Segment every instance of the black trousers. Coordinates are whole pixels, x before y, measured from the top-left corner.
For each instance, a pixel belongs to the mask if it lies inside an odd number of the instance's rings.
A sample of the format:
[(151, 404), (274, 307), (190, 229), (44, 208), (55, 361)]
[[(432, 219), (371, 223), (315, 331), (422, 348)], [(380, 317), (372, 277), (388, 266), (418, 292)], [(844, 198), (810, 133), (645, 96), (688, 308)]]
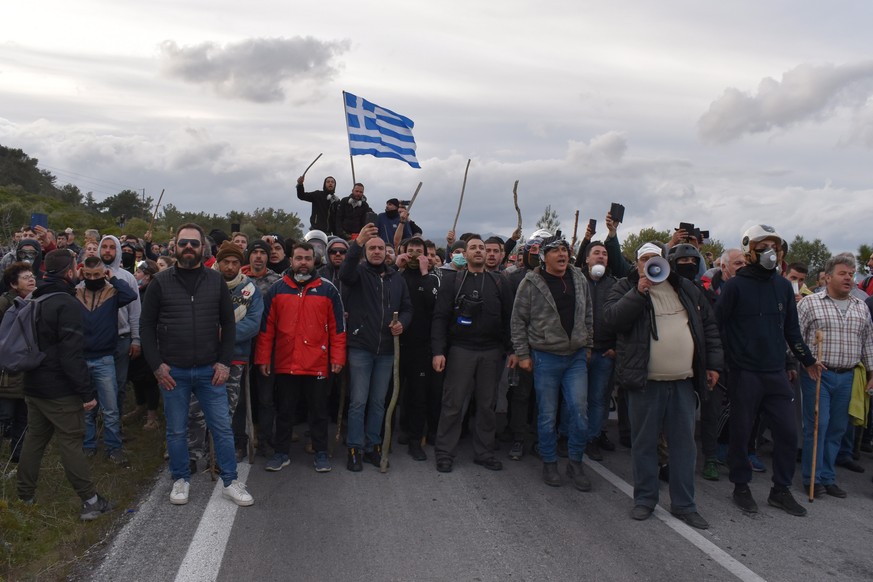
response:
[(320, 378), (313, 376), (301, 376), (285, 374), (276, 374), (276, 402), (277, 406), (276, 423), (275, 451), (288, 454), (291, 442), (291, 435), (296, 413), (298, 398), (302, 394), (306, 401), (308, 412), (308, 419), (313, 448), (317, 452), (327, 452), (328, 436), (328, 406), (330, 383), (327, 378)]
[(794, 391), (784, 371), (772, 372), (754, 372), (734, 368), (728, 378), (728, 392), (730, 400), (730, 436), (729, 453), (730, 481), (736, 484), (744, 484), (751, 481), (752, 471), (748, 461), (748, 444), (753, 432), (756, 419), (760, 413), (769, 426), (773, 439), (773, 484), (789, 487), (793, 480), (796, 462), (797, 432), (794, 405)]
[(409, 438), (417, 440), (425, 435), (425, 428), (430, 422), (434, 423), (431, 430), (435, 431), (436, 425), (431, 412), (434, 408), (439, 409), (441, 398), (441, 391), (434, 378), (435, 374), (432, 363), (432, 353), (429, 346), (405, 346), (400, 350), (401, 382), (403, 387), (402, 398), (404, 406), (405, 427), (408, 432)]

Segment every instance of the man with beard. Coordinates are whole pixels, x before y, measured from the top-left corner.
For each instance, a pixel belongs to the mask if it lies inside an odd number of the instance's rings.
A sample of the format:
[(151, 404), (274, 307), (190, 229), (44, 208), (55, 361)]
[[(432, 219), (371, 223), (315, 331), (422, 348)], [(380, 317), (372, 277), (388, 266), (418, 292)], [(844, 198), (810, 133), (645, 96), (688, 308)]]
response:
[(181, 225), (176, 234), (176, 251), (177, 265), (156, 275), (146, 295), (142, 320), (142, 331), (146, 358), (164, 392), (164, 408), (167, 424), (167, 447), (174, 484), (170, 496), (170, 503), (180, 505), (188, 503), (190, 471), (187, 441), (187, 424), (191, 395), (197, 396), (214, 440), (217, 461), (221, 469), (224, 496), (241, 506), (253, 505), (254, 500), (237, 476), (233, 437), (225, 384), (229, 376), (235, 345), (236, 329), (233, 303), (221, 273), (203, 267), (203, 247), (207, 241), (203, 229), (195, 223)]
[(275, 374), (277, 383), (276, 452), (266, 465), (266, 471), (278, 472), (290, 463), (289, 451), (298, 397), (303, 394), (307, 403), (310, 430), (315, 457), (314, 464), (316, 472), (327, 472), (331, 470), (328, 454), (328, 418), (329, 374), (340, 374), (345, 361), (345, 336), (343, 305), (338, 291), (330, 282), (315, 275), (314, 249), (311, 244), (305, 242), (294, 245), (291, 268), (265, 297), (265, 313), (256, 347), (255, 362), (264, 376)]
[[(123, 409), (126, 391), (126, 386), (130, 359), (141, 357), (140, 325), (141, 303), (137, 296), (134, 301), (118, 310), (118, 339), (114, 357), (116, 370), (117, 390), (117, 398), (119, 414), (123, 416)], [(138, 285), (134, 274), (122, 268), (123, 255), (120, 242), (116, 237), (108, 235), (101, 238), (100, 249), (100, 257), (107, 268), (117, 277), (126, 283), (133, 289), (137, 289)]]
[(76, 264), (73, 256), (67, 250), (57, 250), (47, 254), (45, 261), (46, 275), (44, 284), (33, 293), (37, 297), (50, 294), (56, 294), (43, 300), (36, 328), (36, 338), (46, 357), (38, 368), (24, 373), (23, 388), (28, 411), (28, 429), (25, 435), (18, 471), (17, 493), (22, 502), (33, 504), (42, 457), (49, 442), (55, 436), (55, 446), (66, 476), (83, 503), (80, 520), (93, 520), (111, 509), (111, 503), (97, 494), (88, 463), (81, 449), (84, 433), (84, 412), (91, 410), (98, 404), (90, 385), (88, 369), (83, 356), (83, 316), (74, 296), (75, 270)]
[(486, 271), (499, 272), (505, 256), (504, 247), (504, 241), (496, 236), (487, 238), (489, 239), (485, 241), (485, 249), (486, 253), (485, 264)]
[(307, 202), (311, 203), (312, 209), (310, 217), (310, 230), (318, 230), (330, 234), (333, 230), (333, 225), (330, 224), (329, 215), (331, 205), (338, 200), (335, 194), (336, 184), (336, 180), (331, 176), (325, 177), (322, 190), (318, 190), (311, 192), (304, 192), (304, 177), (302, 176), (297, 179), (296, 191), (298, 199)]
[[(257, 335), (260, 328), (263, 311), (263, 301), (257, 286), (245, 275), (241, 273), (243, 253), (232, 241), (223, 241), (216, 254), (216, 264), (230, 292), (234, 308), (234, 318), (236, 326), (236, 340), (229, 374), (226, 384), (228, 409), (232, 419), (237, 408), (243, 375), (247, 370), (248, 363), (252, 350), (252, 341)], [(206, 442), (206, 425), (202, 409), (197, 399), (193, 397), (189, 413), (188, 434), (190, 462), (195, 463), (205, 456)], [(243, 417), (241, 426), (235, 428), (235, 444), (237, 449), (245, 450), (247, 444)]]
[(339, 270), (347, 254), (349, 247), (348, 242), (341, 238), (337, 237), (331, 237), (328, 242), (326, 264), (318, 269), (318, 275), (328, 280), (335, 285), (342, 295), (342, 283), (339, 278)]
[(270, 246), (269, 259), (267, 265), (269, 269), (278, 274), (282, 273), (291, 265), (286, 254), (285, 240), (280, 234), (274, 234), (263, 235), (262, 239)]
[[(505, 355), (511, 348), (509, 327), (512, 310), (512, 297), (505, 280), (495, 273), (485, 271), (485, 243), (478, 234), (468, 236), (465, 250), (466, 266), (455, 272), (446, 272), (443, 276), (434, 311), (431, 336), (433, 353), (432, 364), (436, 373), (446, 371), (441, 413), (436, 438), (437, 471), (451, 473), (463, 423), (465, 403), (474, 394), (476, 401), (476, 420), (474, 432), (474, 463), (493, 471), (502, 470), (502, 463), (493, 456), (496, 425), (495, 408), (497, 388)], [(510, 355), (509, 366), (515, 367), (515, 357)]]
[[(367, 213), (372, 212), (371, 208), (364, 197), (364, 185), (357, 182), (354, 186), (351, 194), (340, 201), (337, 208), (336, 223), (333, 232), (338, 236), (347, 240), (353, 240), (365, 225)], [(390, 237), (383, 241), (389, 241), (393, 240), (393, 231)]]
[[(257, 455), (268, 457), (272, 457), (273, 429), (275, 411), (274, 398), (275, 376), (264, 376), (250, 369), (250, 380), (254, 388), (252, 392), (252, 415), (257, 427)], [(281, 275), (273, 271), (268, 267), (271, 245), (263, 239), (255, 239), (248, 245), (248, 264), (241, 268), (241, 272), (247, 276), (257, 285), (262, 298), (266, 296), (272, 285), (281, 279)], [(237, 407), (237, 418), (246, 411), (242, 407)]]
[[(412, 308), (407, 287), (394, 268), (385, 265), (385, 243), (378, 235), (374, 224), (366, 224), (352, 244), (340, 269), (340, 278), (344, 285), (347, 298), (348, 326), (348, 359), (350, 378), (350, 391), (347, 440), (348, 450), (347, 469), (355, 472), (363, 470), (362, 459), (378, 467), (381, 463), (381, 433), (385, 410), (385, 401), (389, 386), (394, 358), (394, 336), (399, 336), (412, 320)], [(398, 321), (392, 321), (393, 312), (399, 312)], [(366, 260), (361, 262), (362, 251)]]

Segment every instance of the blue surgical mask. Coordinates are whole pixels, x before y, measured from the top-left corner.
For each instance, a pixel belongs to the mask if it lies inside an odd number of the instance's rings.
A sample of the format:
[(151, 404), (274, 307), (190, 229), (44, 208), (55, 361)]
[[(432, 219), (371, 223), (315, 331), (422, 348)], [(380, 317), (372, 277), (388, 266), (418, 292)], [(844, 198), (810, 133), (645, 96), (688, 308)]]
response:
[(467, 263), (465, 256), (459, 253), (452, 256), (452, 262), (456, 267), (461, 268), (465, 267)]

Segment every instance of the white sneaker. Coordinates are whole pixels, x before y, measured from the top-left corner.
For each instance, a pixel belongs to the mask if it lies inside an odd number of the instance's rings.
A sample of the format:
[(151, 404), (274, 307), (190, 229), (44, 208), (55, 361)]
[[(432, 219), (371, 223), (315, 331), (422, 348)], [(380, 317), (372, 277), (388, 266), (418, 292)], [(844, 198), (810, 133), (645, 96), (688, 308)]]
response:
[(187, 504), (188, 501), (190, 484), (183, 477), (174, 482), (172, 490), (170, 494), (170, 502), (175, 505), (182, 505)]
[(249, 506), (253, 505), (254, 501), (253, 497), (246, 491), (246, 485), (238, 480), (233, 480), (231, 484), (223, 488), (223, 496), (230, 499), (240, 506)]

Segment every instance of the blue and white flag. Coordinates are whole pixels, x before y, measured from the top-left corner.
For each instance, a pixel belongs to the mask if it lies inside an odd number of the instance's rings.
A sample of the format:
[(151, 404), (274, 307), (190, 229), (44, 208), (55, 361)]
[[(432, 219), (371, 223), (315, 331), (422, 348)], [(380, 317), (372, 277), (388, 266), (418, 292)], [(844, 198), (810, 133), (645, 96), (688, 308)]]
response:
[(421, 169), (416, 157), (416, 144), (411, 131), (415, 124), (412, 120), (347, 92), (343, 92), (344, 98), (351, 155), (372, 155), (376, 157), (394, 158), (407, 162), (410, 166)]

